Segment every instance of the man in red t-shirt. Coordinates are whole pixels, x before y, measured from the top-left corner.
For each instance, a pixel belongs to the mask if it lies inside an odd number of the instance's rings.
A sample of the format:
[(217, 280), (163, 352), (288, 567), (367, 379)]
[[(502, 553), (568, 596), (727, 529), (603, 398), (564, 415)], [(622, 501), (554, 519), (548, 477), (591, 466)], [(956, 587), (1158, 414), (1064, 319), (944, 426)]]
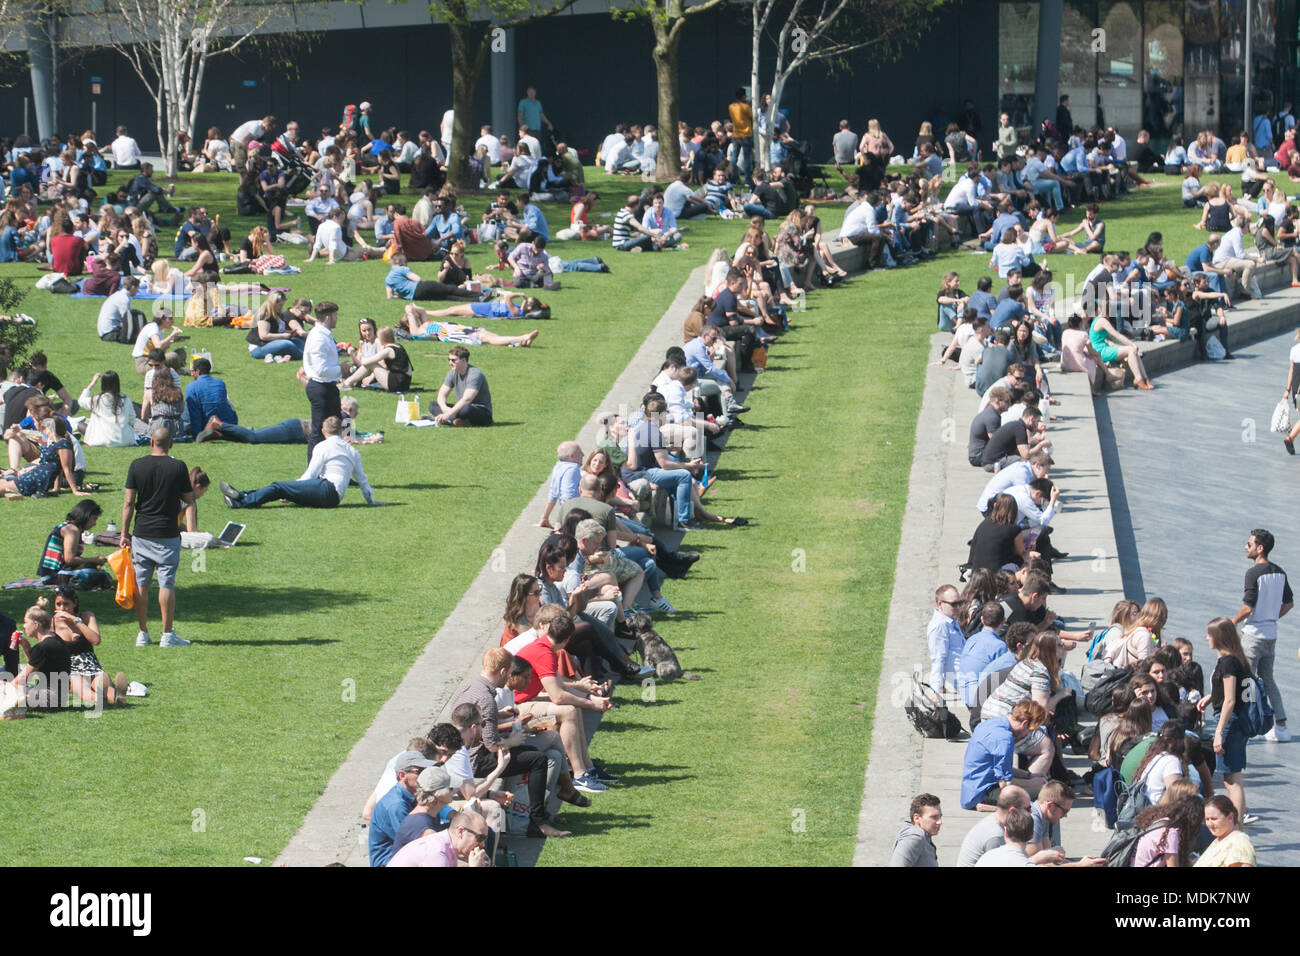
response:
[(590, 677), (575, 681), (562, 678), (557, 674), (556, 651), (563, 648), (573, 633), (573, 619), (560, 605), (545, 605), (538, 612), (534, 622), (537, 638), (515, 651), (517, 656), (528, 661), (532, 669), (531, 682), (521, 691), (515, 691), (515, 702), (521, 715), (528, 714), (540, 718), (554, 716), (558, 722), (558, 731), (573, 770), (574, 787), (585, 792), (601, 792), (608, 789), (599, 779), (590, 757), (581, 710), (607, 711), (611, 705), (609, 698), (600, 695), (600, 686)]
[(49, 243), (53, 271), (62, 273), (66, 276), (77, 276), (83, 274), (86, 246), (82, 239), (74, 234), (60, 234), (50, 236)]

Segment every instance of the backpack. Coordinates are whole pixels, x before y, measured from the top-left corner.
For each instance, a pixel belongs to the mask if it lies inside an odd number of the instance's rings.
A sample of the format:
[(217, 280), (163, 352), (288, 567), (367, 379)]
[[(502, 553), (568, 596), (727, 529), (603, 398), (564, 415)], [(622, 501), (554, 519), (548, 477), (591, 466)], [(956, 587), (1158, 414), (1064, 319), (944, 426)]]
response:
[(1144, 781), (1145, 773), (1126, 785), (1117, 775), (1116, 828), (1122, 830), (1131, 830), (1139, 813), (1152, 805)]
[(1095, 661), (1085, 665), (1082, 681), (1085, 691), (1084, 707), (1092, 715), (1099, 718), (1110, 712), (1113, 701), (1114, 691), (1129, 681), (1132, 676), (1132, 670), (1128, 668), (1117, 668), (1104, 661)]
[(1107, 829), (1115, 829), (1118, 811), (1117, 803), (1119, 794), (1118, 789), (1121, 783), (1120, 775), (1117, 770), (1107, 767), (1094, 773), (1092, 779), (1092, 784), (1094, 807), (1103, 811)]
[(1133, 829), (1121, 830), (1115, 833), (1102, 852), (1102, 856), (1107, 860), (1107, 866), (1123, 868), (1131, 867), (1138, 843), (1143, 836), (1157, 829), (1167, 827), (1171, 825), (1168, 820), (1160, 820), (1140, 831)]
[(959, 720), (949, 712), (940, 696), (927, 684), (920, 681), (918, 676), (914, 674), (912, 678), (912, 692), (904, 707), (905, 712), (913, 727), (924, 737), (930, 739), (954, 739), (962, 733), (962, 727)]
[(1113, 624), (1095, 635), (1087, 650), (1086, 659), (1088, 662), (1092, 662), (1097, 649), (1118, 626)]
[(1261, 736), (1269, 732), (1274, 724), (1274, 714), (1266, 691), (1256, 677), (1249, 675), (1242, 680), (1240, 720), (1247, 738)]

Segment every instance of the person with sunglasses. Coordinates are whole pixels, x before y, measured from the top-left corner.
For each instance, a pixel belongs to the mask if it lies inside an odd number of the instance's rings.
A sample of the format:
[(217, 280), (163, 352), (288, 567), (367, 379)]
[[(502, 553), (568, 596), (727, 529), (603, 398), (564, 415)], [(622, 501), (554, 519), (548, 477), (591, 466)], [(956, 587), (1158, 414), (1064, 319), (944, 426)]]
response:
[(405, 846), (395, 854), (387, 864), (390, 867), (487, 867), (492, 863), (482, 845), (488, 840), (488, 827), (482, 815), (466, 809), (453, 816), (446, 830), (430, 832)]
[(943, 585), (936, 592), (936, 608), (926, 628), (931, 664), (930, 686), (942, 696), (946, 685), (956, 691), (957, 685), (957, 661), (965, 642), (965, 637), (956, 619), (963, 604), (956, 587), (952, 585)]

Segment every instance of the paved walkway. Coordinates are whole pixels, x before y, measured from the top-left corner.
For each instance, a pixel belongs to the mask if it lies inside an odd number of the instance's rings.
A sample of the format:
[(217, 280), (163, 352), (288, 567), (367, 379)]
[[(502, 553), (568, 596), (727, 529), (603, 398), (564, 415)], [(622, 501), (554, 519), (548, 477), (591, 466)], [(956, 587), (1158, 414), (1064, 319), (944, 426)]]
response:
[[(966, 832), (984, 815), (960, 809), (959, 789), (966, 735), (956, 742), (922, 740), (909, 724), (903, 711), (910, 674), (919, 668), (925, 680), (930, 668), (924, 630), (933, 609), (934, 590), (943, 583), (957, 583), (957, 567), (967, 559), (969, 539), (980, 519), (974, 505), (989, 475), (968, 465), (965, 440), (979, 401), (955, 370), (930, 366), (928, 371), (901, 540), (914, 545), (900, 550), (882, 668), (854, 865), (887, 865), (897, 831), (905, 824), (908, 805), (915, 794), (926, 791), (941, 796), (945, 821), (937, 842), (940, 866), (952, 866)], [(1053, 523), (1055, 544), (1072, 556), (1055, 564), (1055, 579), (1070, 593), (1052, 598), (1048, 606), (1080, 630), (1107, 619), (1114, 602), (1122, 596), (1120, 569), (1108, 508), (1105, 476), (1089, 390), (1084, 376), (1054, 373), (1049, 366), (1049, 382), (1062, 403), (1050, 431), (1058, 464), (1051, 475), (1061, 489), (1063, 510)], [(1062, 842), (1071, 857), (1095, 853), (1105, 845), (1110, 833), (1093, 826), (1091, 800), (1083, 797), (1063, 823)], [(1067, 754), (1067, 767), (1083, 774), (1090, 762)], [(950, 336), (935, 335), (931, 354), (935, 358)], [(1077, 674), (1083, 657), (1076, 649), (1066, 662)], [(957, 702), (953, 710), (968, 728), (967, 710)]]
[[(1286, 383), (1289, 349), (1296, 341), (1289, 331), (1245, 347), (1234, 347), (1237, 361), (1201, 364), (1155, 376), (1156, 391), (1113, 393), (1105, 402), (1106, 415), (1099, 418), (1103, 440), (1119, 468), (1111, 468), (1115, 526), (1122, 541), (1126, 592), (1132, 600), (1161, 596), (1171, 607), (1167, 635), (1188, 637), (1208, 678), (1214, 659), (1205, 642), (1204, 625), (1216, 615), (1232, 616), (1241, 605), (1243, 575), (1248, 567), (1242, 548), (1251, 529), (1264, 526), (1276, 535), (1275, 561), (1293, 575), (1293, 588), (1300, 589), (1300, 519), (1295, 510), (1300, 459), (1285, 455), (1280, 438), (1268, 431), (1270, 415)], [(1294, 811), (1300, 787), (1300, 743), (1276, 744), (1259, 739), (1250, 742), (1245, 780), (1249, 806), (1264, 819), (1249, 832), (1265, 865), (1300, 866), (1300, 844), (1294, 823), (1282, 815)], [(1276, 675), (1294, 720), (1300, 718), (1300, 660), (1296, 659), (1300, 621), (1294, 614), (1280, 623)]]
[[(461, 683), (478, 672), (483, 651), (497, 644), (501, 633), (501, 614), (510, 580), (518, 571), (531, 568), (546, 532), (533, 526), (545, 506), (547, 487), (544, 483), (516, 520), (497, 549), (337, 771), (296, 834), (275, 862), (285, 866), (319, 866), (334, 862), (367, 866), (366, 831), (359, 812), (386, 762), (412, 737), (422, 735), (449, 711), (448, 704)], [(692, 271), (674, 300), (578, 435), (585, 448), (594, 447), (601, 417), (616, 410), (623, 414), (640, 403), (646, 384), (660, 367), (666, 349), (681, 342), (681, 322), (702, 291), (705, 271), (702, 266)], [(524, 862), (534, 860), (541, 843), (511, 836), (510, 844)]]

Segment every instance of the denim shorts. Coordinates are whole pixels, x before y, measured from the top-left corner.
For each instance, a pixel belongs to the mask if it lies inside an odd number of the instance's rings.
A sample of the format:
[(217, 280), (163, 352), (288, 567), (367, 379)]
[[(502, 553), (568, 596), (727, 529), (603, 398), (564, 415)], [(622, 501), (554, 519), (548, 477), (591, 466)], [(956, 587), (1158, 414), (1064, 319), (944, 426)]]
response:
[[(1221, 773), (1238, 773), (1244, 770), (1246, 765), (1246, 756), (1247, 738), (1238, 715), (1233, 714), (1223, 728), (1223, 743), (1224, 753), (1216, 755), (1216, 770)], [(1239, 699), (1238, 706), (1242, 705)]]

